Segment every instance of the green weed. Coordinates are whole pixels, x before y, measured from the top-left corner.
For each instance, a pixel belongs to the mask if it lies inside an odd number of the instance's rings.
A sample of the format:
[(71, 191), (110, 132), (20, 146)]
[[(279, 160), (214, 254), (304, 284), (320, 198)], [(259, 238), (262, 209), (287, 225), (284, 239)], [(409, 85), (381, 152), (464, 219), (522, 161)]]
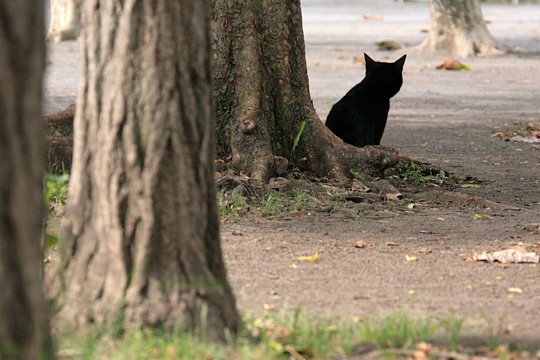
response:
[(227, 217), (241, 214), (247, 211), (247, 206), (245, 198), (240, 194), (222, 191), (218, 195), (218, 205), (219, 213), (220, 217)]
[(412, 316), (405, 311), (378, 318), (369, 319), (360, 324), (350, 321), (337, 321), (332, 319), (313, 316), (303, 311), (266, 314), (260, 317), (249, 317), (244, 320), (243, 326), (237, 338), (226, 346), (208, 343), (188, 333), (176, 332), (168, 334), (158, 330), (142, 330), (126, 333), (122, 337), (92, 336), (85, 340), (77, 340), (67, 337), (61, 338), (58, 354), (60, 358), (96, 359), (203, 359), (224, 360), (228, 359), (253, 360), (280, 359), (290, 358), (293, 353), (306, 359), (339, 358), (351, 355), (357, 345), (368, 342), (375, 344), (381, 349), (412, 348), (419, 342), (432, 340), (436, 332), (450, 328), (450, 337), (458, 337), (461, 329), (461, 320), (456, 322), (455, 318), (442, 320), (424, 319)]
[(433, 339), (437, 330), (441, 327), (439, 322), (433, 319), (423, 319), (411, 316), (409, 313), (403, 310), (380, 319), (368, 320), (364, 323), (362, 336), (364, 340), (372, 342), (383, 348), (411, 348), (419, 342)]
[(50, 173), (45, 176), (45, 186), (44, 192), (45, 202), (48, 206), (51, 202), (57, 204), (65, 204), (66, 200), (67, 200), (68, 190), (69, 174), (65, 173), (61, 175), (55, 175)]
[(421, 167), (416, 163), (412, 162), (409, 166), (402, 171), (400, 175), (403, 179), (419, 183), (432, 182), (439, 183), (443, 183), (447, 178), (446, 174), (442, 171), (435, 175), (427, 175), (423, 173)]
[(306, 123), (308, 123), (304, 120), (302, 121), (301, 121), (296, 135), (294, 140), (292, 149), (291, 154), (291, 158), (292, 158), (298, 146), (302, 135), (305, 129)]

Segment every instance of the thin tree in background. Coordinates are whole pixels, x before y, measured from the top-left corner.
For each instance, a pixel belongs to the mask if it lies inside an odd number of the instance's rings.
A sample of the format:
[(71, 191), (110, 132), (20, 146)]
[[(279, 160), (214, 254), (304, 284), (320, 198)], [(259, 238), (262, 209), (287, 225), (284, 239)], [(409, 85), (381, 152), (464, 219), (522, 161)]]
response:
[(44, 206), (42, 178), (44, 167), (43, 151), (44, 139), (41, 117), (42, 84), (45, 61), (43, 4), (40, 0), (0, 1), (0, 98), (0, 178), (0, 359), (46, 359), (54, 357), (51, 344), (48, 309), (44, 300), (40, 273), (42, 261), (40, 245)]
[(492, 36), (487, 27), (483, 17), (481, 8), (478, 0), (430, 0), (431, 28), (427, 38), (420, 46), (420, 48), (427, 51), (440, 50), (447, 51), (455, 55), (464, 57), (498, 55), (504, 54), (507, 50)]
[(80, 33), (81, 11), (82, 0), (50, 0), (51, 19), (47, 36), (48, 39), (54, 42), (58, 42), (77, 39)]

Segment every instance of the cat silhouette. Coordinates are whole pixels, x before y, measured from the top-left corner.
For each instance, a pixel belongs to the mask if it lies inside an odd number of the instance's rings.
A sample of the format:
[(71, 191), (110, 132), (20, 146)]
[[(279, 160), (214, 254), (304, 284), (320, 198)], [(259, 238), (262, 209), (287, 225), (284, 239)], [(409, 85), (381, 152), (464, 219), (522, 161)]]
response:
[(344, 97), (334, 104), (326, 119), (326, 126), (346, 143), (359, 147), (370, 145), (379, 145), (386, 125), (390, 104), (390, 98), (397, 94), (403, 83), (402, 73), (406, 55), (392, 63), (374, 61), (364, 52), (366, 73), (365, 78), (346, 93)]

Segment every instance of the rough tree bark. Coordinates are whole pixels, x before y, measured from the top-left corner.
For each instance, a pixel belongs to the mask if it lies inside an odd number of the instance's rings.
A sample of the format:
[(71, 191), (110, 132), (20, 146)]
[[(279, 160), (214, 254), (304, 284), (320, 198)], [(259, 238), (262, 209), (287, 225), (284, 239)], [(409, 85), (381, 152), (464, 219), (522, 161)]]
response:
[(74, 40), (79, 36), (81, 23), (81, 8), (82, 0), (50, 0), (51, 15), (51, 19), (47, 36), (47, 39), (55, 42), (59, 42), (67, 40)]
[(40, 121), (42, 82), (45, 63), (43, 2), (30, 0), (0, 1), (0, 48), (3, 52), (0, 56), (0, 149), (0, 198), (2, 202), (0, 212), (0, 359), (24, 359), (53, 358), (49, 328), (48, 310), (44, 300), (40, 273), (42, 260), (40, 242), (44, 208), (42, 180), (43, 172), (43, 129)]
[[(217, 100), (217, 128), (218, 156), (231, 159), (232, 165), (258, 182), (264, 183), (291, 163), (300, 169), (317, 175), (341, 178), (348, 177), (351, 167), (365, 174), (379, 174), (386, 168), (396, 164), (401, 160), (395, 150), (381, 146), (370, 146), (358, 148), (345, 144), (328, 130), (318, 117), (312, 105), (309, 90), (300, 4), (299, 0), (243, 1), (213, 0), (213, 44), (215, 64), (214, 81), (214, 93)], [(306, 125), (297, 147), (293, 150), (294, 141), (304, 120)]]
[(506, 52), (506, 48), (495, 39), (488, 30), (483, 17), (480, 5), (478, 0), (430, 0), (431, 24), (431, 28), (427, 38), (420, 46), (421, 49), (427, 51), (440, 50), (448, 51), (457, 56), (467, 57), (474, 56), (480, 56), (499, 55)]
[(57, 283), (53, 273), (51, 290), (60, 304), (59, 322), (69, 327), (84, 328), (119, 325), (124, 329), (139, 327), (177, 327), (192, 330), (213, 340), (223, 340), (227, 333), (235, 334), (239, 321), (233, 294), (228, 284), (220, 247), (213, 164), (215, 111), (213, 106), (210, 64), (209, 4), (204, 1), (180, 0), (137, 0), (129, 1), (87, 0), (83, 7), (83, 17), (87, 22), (81, 35), (83, 70), (75, 121), (75, 147), (67, 215), (69, 220), (64, 232), (59, 273), (63, 281)]

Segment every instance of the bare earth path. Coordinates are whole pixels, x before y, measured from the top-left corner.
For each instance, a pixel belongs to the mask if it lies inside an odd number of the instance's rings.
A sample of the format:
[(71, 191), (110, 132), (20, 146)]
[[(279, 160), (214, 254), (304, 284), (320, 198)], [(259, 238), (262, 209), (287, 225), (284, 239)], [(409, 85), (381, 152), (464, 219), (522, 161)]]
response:
[[(375, 40), (392, 39), (414, 46), (424, 39), (420, 29), (429, 26), (427, 4), (399, 5), (392, 1), (306, 0), (303, 4), (308, 66), (313, 100), (320, 116), (324, 119), (332, 103), (363, 77), (363, 65), (352, 60), (367, 51), (374, 59), (392, 61), (407, 52), (403, 89), (393, 100), (383, 144), (396, 147), (403, 155), (431, 162), (459, 175), (471, 175), (482, 180), (479, 187), (462, 189), (465, 193), (487, 197), (502, 205), (489, 209), (469, 204), (457, 204), (435, 198), (431, 201), (417, 201), (411, 197), (395, 204), (348, 204), (337, 213), (309, 212), (279, 220), (252, 215), (227, 220), (222, 223), (223, 246), (230, 276), (241, 311), (259, 313), (269, 308), (303, 308), (312, 313), (359, 319), (378, 313), (382, 314), (405, 308), (422, 315), (447, 315), (453, 313), (466, 318), (468, 333), (497, 332), (500, 324), (506, 337), (540, 347), (540, 265), (509, 265), (506, 269), (494, 264), (464, 262), (463, 258), (476, 252), (504, 249), (519, 241), (530, 245), (530, 250), (540, 252), (540, 234), (524, 231), (523, 224), (540, 223), (540, 148), (530, 144), (502, 141), (491, 136), (494, 131), (515, 130), (530, 122), (540, 122), (540, 5), (485, 5), (483, 14), (491, 20), (490, 29), (499, 40), (524, 52), (497, 58), (463, 60), (472, 71), (455, 72), (435, 70), (435, 66), (442, 61), (442, 54), (425, 56), (414, 51), (382, 52), (376, 50)], [(45, 112), (60, 110), (74, 100), (77, 75), (77, 45), (70, 42), (51, 46)], [(297, 256), (310, 255), (318, 251), (322, 259), (315, 263), (298, 262)], [(358, 239), (376, 244), (373, 249), (357, 249), (353, 246)], [(367, 21), (362, 18), (363, 13), (382, 15), (382, 20)], [(476, 221), (474, 214), (488, 214), (492, 219)], [(521, 288), (522, 294), (508, 294), (508, 288)], [(405, 255), (418, 257), (416, 261), (406, 261)], [(411, 210), (406, 206), (415, 203)]]

